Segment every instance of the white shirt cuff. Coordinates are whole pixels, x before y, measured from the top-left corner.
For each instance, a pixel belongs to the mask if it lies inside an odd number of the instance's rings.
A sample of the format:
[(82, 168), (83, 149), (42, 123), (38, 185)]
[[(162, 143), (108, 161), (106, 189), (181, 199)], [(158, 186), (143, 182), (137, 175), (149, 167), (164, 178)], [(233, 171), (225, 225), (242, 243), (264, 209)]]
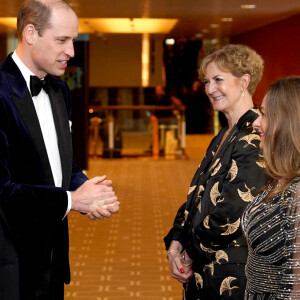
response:
[(63, 219), (67, 216), (71, 209), (72, 204), (72, 200), (70, 191), (67, 191), (68, 200), (68, 204), (66, 212), (63, 218)]

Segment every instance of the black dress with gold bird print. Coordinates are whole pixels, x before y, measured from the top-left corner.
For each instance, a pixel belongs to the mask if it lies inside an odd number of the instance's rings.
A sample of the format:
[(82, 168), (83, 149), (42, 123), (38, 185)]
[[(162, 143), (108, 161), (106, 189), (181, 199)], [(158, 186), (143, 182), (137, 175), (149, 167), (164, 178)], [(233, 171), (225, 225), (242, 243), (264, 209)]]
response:
[(253, 108), (242, 116), (232, 129), (218, 152), (216, 152), (224, 134), (228, 128), (223, 128), (210, 144), (204, 157), (192, 180), (186, 201), (179, 209), (174, 221), (173, 227), (164, 239), (167, 250), (173, 240), (179, 241), (192, 259), (194, 275), (187, 284), (183, 285), (183, 299), (206, 299), (243, 299), (246, 284), (245, 273), (245, 265), (248, 251), (246, 241), (242, 233), (240, 222), (242, 214), (249, 203), (253, 200), (260, 190), (267, 182), (264, 166), (261, 162), (262, 156), (259, 148), (260, 138), (252, 124), (259, 114), (257, 108)]

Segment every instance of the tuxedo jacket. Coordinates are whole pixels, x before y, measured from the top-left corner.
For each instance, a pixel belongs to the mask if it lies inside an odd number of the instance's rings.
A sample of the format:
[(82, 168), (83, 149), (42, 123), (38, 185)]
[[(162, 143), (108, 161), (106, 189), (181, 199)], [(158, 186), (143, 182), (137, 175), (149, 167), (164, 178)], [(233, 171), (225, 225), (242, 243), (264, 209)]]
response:
[(52, 173), (40, 126), (31, 95), (27, 87), (25, 80), (10, 54), (2, 64), (0, 70), (0, 299), (20, 300), (35, 294), (42, 294), (49, 289), (49, 277), (51, 272), (55, 271), (66, 284), (70, 281), (70, 274), (68, 256), (68, 229), (67, 218), (63, 218), (67, 209), (67, 190), (72, 191), (81, 185), (87, 178), (73, 161), (72, 134), (70, 129), (71, 109), (71, 96), (66, 84), (55, 77), (51, 75), (51, 87), (49, 95), (57, 135), (63, 178), (62, 188), (55, 187)]

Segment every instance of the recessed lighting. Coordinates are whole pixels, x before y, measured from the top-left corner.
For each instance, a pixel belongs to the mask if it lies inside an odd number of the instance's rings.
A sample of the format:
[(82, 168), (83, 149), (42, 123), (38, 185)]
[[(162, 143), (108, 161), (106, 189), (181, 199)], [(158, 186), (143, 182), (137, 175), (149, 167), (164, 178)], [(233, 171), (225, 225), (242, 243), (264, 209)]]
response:
[(233, 18), (221, 18), (221, 21), (224, 22), (232, 22), (233, 20)]
[(174, 45), (175, 43), (175, 39), (171, 38), (169, 38), (165, 40), (165, 44), (168, 45)]
[(256, 8), (256, 5), (254, 4), (246, 4), (239, 6), (243, 9), (252, 9)]
[[(169, 33), (178, 21), (178, 19), (171, 19), (149, 18), (95, 18), (79, 18), (79, 33), (87, 33), (85, 34), (94, 33), (126, 33), (139, 34), (143, 33), (158, 34)], [(17, 25), (16, 18), (12, 17), (0, 17), (0, 24), (9, 27), (16, 29)]]
[(202, 29), (201, 32), (204, 33), (208, 33), (210, 31), (207, 29)]
[(219, 26), (219, 24), (210, 24), (210, 27), (213, 28), (218, 28)]
[(201, 33), (196, 33), (195, 36), (196, 38), (200, 38), (204, 35)]

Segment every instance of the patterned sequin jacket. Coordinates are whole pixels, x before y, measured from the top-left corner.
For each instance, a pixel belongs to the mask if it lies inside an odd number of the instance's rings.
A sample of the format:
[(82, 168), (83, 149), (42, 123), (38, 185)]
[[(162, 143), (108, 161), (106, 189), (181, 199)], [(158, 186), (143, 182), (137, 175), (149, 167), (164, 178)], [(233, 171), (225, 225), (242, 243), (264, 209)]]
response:
[(300, 218), (300, 178), (296, 178), (283, 194), (279, 193), (266, 202), (265, 199), (269, 192), (273, 188), (272, 184), (247, 207), (242, 219), (242, 226), (249, 244), (249, 257), (246, 265), (247, 289), (245, 299), (269, 300), (286, 299), (300, 299), (300, 234), (299, 230)]

